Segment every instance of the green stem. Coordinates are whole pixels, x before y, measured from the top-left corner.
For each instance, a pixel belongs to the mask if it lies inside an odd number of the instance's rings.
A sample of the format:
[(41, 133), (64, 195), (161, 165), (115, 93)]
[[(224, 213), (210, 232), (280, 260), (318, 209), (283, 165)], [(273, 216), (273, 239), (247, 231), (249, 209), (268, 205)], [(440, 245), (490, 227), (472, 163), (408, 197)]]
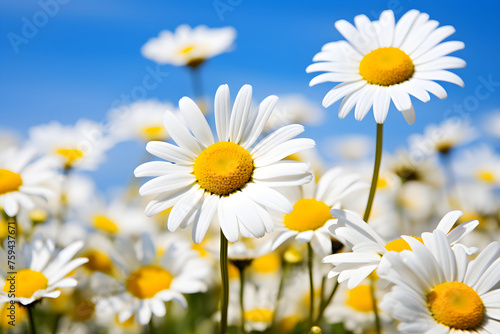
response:
[(155, 332), (155, 330), (153, 322), (153, 318), (152, 316), (148, 324), (148, 333), (150, 334), (154, 334)]
[(371, 280), (370, 288), (372, 297), (372, 304), (374, 312), (375, 318), (375, 325), (377, 334), (381, 334), (381, 329), (382, 331), (381, 324), (378, 309), (376, 295), (375, 296), (376, 288), (376, 279), (372, 277)]
[(220, 236), (220, 265), (222, 285), (222, 290), (221, 315), (220, 334), (226, 334), (227, 328), (229, 296), (229, 287), (228, 264), (228, 241), (221, 229)]
[(246, 332), (245, 330), (245, 326), (244, 297), (245, 277), (245, 267), (242, 267), (239, 272), (240, 274), (240, 302), (241, 322), (241, 330), (243, 334), (247, 333)]
[(332, 290), (332, 291), (326, 300), (321, 304), (319, 313), (316, 319), (315, 323), (318, 324), (322, 319), (324, 312), (330, 303), (333, 298), (336, 291), (339, 285), (337, 281), (336, 281)]
[(289, 271), (290, 271), (291, 265), (287, 262), (285, 262), (280, 280), (277, 294), (275, 307), (270, 328), (273, 329), (275, 325), (278, 308), (279, 304), (283, 291), (284, 284), (286, 276), (287, 276)]
[(199, 67), (194, 68), (190, 66), (191, 81), (193, 93), (193, 96), (197, 99), (201, 99), (203, 96), (203, 86), (201, 76), (201, 72)]
[(363, 218), (365, 222), (368, 222), (377, 186), (380, 168), (382, 154), (383, 132), (383, 124), (377, 124), (376, 146), (376, 150), (374, 167), (372, 179), (370, 189), (368, 201), (366, 207)]
[(309, 316), (310, 326), (314, 325), (313, 321), (314, 305), (314, 294), (313, 273), (313, 252), (310, 241), (307, 243), (308, 247), (308, 268), (309, 274), (310, 296), (310, 305)]
[(28, 313), (29, 321), (30, 334), (36, 334), (35, 324), (34, 319), (34, 306), (32, 305), (28, 305), (27, 309)]

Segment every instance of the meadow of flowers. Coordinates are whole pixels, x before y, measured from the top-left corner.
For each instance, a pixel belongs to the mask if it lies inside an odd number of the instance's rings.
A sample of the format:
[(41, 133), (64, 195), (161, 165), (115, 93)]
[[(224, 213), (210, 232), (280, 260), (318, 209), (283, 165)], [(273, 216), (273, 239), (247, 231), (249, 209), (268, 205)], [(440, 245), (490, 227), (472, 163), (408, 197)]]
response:
[[(6, 333), (370, 333), (500, 333), (500, 197), (500, 157), (485, 139), (485, 133), (500, 139), (500, 114), (491, 113), (484, 128), (473, 126), (468, 117), (449, 117), (439, 124), (428, 124), (423, 133), (413, 133), (395, 154), (384, 151), (384, 126), (388, 112), (401, 112), (400, 121), (412, 125), (421, 111), (412, 103), (446, 98), (448, 85), (465, 86), (459, 74), (467, 70), (465, 61), (452, 54), (465, 47), (462, 41), (453, 40), (454, 27), (441, 25), (427, 14), (414, 9), (398, 15), (387, 9), (374, 21), (363, 15), (336, 21), (335, 27), (345, 39), (328, 42), (319, 50), (311, 50), (310, 86), (321, 85), (330, 89), (322, 101), (324, 111), (302, 96), (252, 98), (259, 87), (222, 85), (204, 90), (201, 74), (208, 59), (233, 50), (237, 32), (233, 27), (214, 28), (182, 25), (171, 31), (163, 31), (136, 48), (154, 64), (183, 67), (191, 74), (192, 86), (179, 101), (138, 100), (109, 110), (105, 124), (83, 119), (70, 126), (55, 121), (30, 128), (28, 137), (18, 142), (7, 133), (0, 133), (0, 279), (0, 327)], [(339, 138), (333, 145), (341, 158), (336, 164), (327, 163), (308, 134), (309, 125), (324, 122), (323, 112), (338, 112), (340, 118), (350, 117), (372, 124), (377, 137), (373, 145), (361, 137)], [(122, 189), (107, 197), (86, 171), (98, 171), (115, 145), (128, 141), (143, 143), (144, 154)]]

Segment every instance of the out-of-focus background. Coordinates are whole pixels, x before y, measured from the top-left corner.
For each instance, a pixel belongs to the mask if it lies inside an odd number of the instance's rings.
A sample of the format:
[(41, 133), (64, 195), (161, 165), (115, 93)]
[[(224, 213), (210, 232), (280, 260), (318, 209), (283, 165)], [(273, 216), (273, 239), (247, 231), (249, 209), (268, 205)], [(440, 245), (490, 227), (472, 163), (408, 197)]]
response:
[[(313, 75), (304, 72), (323, 44), (343, 38), (334, 27), (334, 22), (342, 18), (352, 22), (355, 15), (364, 14), (374, 21), (382, 10), (393, 9), (397, 20), (407, 11), (414, 8), (427, 13), (442, 25), (453, 25), (457, 32), (447, 39), (465, 41), (466, 48), (453, 54), (468, 61), (465, 69), (453, 70), (465, 81), (465, 88), (443, 83), (449, 97), (445, 101), (434, 97), (426, 104), (414, 100), (417, 117), (415, 124), (410, 127), (392, 105), (386, 124), (384, 150), (393, 151), (405, 144), (409, 134), (422, 132), (426, 125), (440, 122), (449, 117), (470, 118), (471, 124), (482, 129), (485, 115), (500, 108), (500, 69), (498, 62), (500, 47), (496, 34), (500, 30), (499, 3), (495, 1), (419, 1), (399, 0), (377, 1), (269, 1), (229, 0), (186, 1), (78, 0), (3, 0), (0, 4), (0, 130), (16, 131), (20, 137), (26, 137), (30, 127), (56, 120), (64, 124), (72, 124), (82, 117), (105, 123), (108, 111), (117, 105), (152, 98), (176, 104), (180, 97), (192, 95), (189, 74), (184, 67), (158, 66), (141, 55), (140, 50), (146, 41), (165, 29), (172, 30), (184, 23), (194, 26), (204, 24), (210, 27), (233, 26), (237, 31), (235, 51), (211, 58), (203, 68), (202, 76), (205, 95), (211, 105), (217, 86), (228, 83), (233, 96), (244, 83), (253, 84), (255, 101), (259, 101), (269, 95), (301, 94), (320, 106), (323, 95), (334, 85), (324, 84), (310, 88), (308, 84)], [(362, 122), (356, 122), (351, 114), (343, 121), (337, 118), (338, 103), (326, 110), (324, 121), (318, 126), (307, 126), (305, 135), (316, 140), (320, 150), (328, 159), (333, 137), (361, 134), (373, 139), (375, 135), (375, 123), (371, 112)], [(129, 142), (120, 144), (109, 152), (107, 161), (93, 177), (101, 187), (118, 186), (128, 180), (143, 151), (142, 144)], [(483, 139), (498, 147), (498, 139), (489, 138), (482, 130)], [(149, 75), (156, 80), (144, 89), (144, 78)]]

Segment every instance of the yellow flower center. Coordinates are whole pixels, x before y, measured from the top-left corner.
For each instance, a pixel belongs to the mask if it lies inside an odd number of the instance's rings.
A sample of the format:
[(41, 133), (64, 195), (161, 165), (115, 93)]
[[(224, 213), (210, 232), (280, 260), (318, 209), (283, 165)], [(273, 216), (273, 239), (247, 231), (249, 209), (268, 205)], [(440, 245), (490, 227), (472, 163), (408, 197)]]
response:
[(201, 152), (196, 159), (194, 166), (194, 174), (198, 182), (203, 189), (214, 194), (223, 196), (228, 195), (240, 189), (250, 181), (254, 168), (254, 162), (250, 153), (242, 147), (232, 142), (219, 142), (210, 146)]
[(370, 84), (382, 86), (389, 86), (401, 83), (409, 79), (412, 75), (414, 71), (414, 65), (411, 58), (403, 51), (397, 48), (391, 47), (384, 47), (372, 51), (363, 57), (359, 66), (359, 74)]
[(135, 318), (133, 314), (130, 318), (129, 318), (123, 322), (120, 322), (118, 318), (118, 315), (116, 315), (115, 318), (115, 323), (120, 327), (126, 329), (130, 329), (138, 327), (136, 321), (135, 323)]
[(46, 221), (48, 217), (48, 213), (47, 211), (43, 209), (37, 208), (38, 209), (31, 210), (28, 215), (30, 220), (35, 224), (37, 224), (42, 223)]
[(55, 153), (63, 157), (64, 159), (64, 168), (68, 169), (74, 166), (75, 162), (82, 158), (84, 154), (81, 150), (72, 148), (59, 148), (55, 150)]
[(359, 312), (373, 312), (373, 300), (371, 292), (371, 289), (369, 285), (360, 285), (356, 287), (347, 291), (346, 304), (348, 306)]
[(10, 192), (18, 191), (20, 187), (23, 183), (22, 179), (20, 175), (9, 170), (4, 169), (0, 169), (0, 195)]
[(282, 319), (279, 325), (279, 330), (280, 328), (281, 333), (288, 333), (292, 332), (299, 322), (303, 320), (300, 316), (296, 314), (292, 314)]
[(272, 321), (273, 315), (273, 311), (268, 309), (258, 308), (252, 310), (244, 312), (244, 316), (247, 321), (258, 322), (264, 322), (268, 323)]
[(463, 283), (455, 281), (438, 284), (428, 295), (427, 301), (430, 312), (437, 322), (452, 328), (462, 330), (472, 330), (482, 322), (484, 311), (484, 305), (479, 295), (469, 286)]
[(93, 249), (88, 251), (84, 253), (83, 257), (87, 257), (89, 261), (83, 266), (87, 269), (91, 271), (98, 271), (106, 273), (110, 273), (113, 266), (112, 262), (108, 256), (104, 253), (98, 250)]
[(489, 184), (493, 184), (496, 182), (496, 178), (493, 172), (485, 169), (480, 169), (482, 170), (478, 170), (476, 174), (477, 179), (484, 182)]
[[(404, 239), (400, 238), (389, 242), (385, 245), (385, 247), (387, 251), (391, 251), (402, 252), (403, 250), (407, 250), (412, 251), (411, 247), (410, 246)], [(413, 237), (416, 239), (422, 243), (423, 243), (423, 241), (421, 237)]]
[(97, 215), (93, 217), (93, 224), (95, 228), (102, 230), (111, 234), (116, 234), (119, 230), (118, 226), (112, 221), (105, 216), (101, 215)]
[(240, 275), (238, 268), (233, 264), (231, 263), (229, 263), (228, 268), (228, 275), (230, 280), (237, 279), (239, 279)]
[(158, 140), (162, 140), (166, 138), (167, 134), (163, 126), (149, 126), (151, 127), (146, 127), (141, 129), (141, 134), (146, 140), (151, 141)]
[(280, 269), (281, 265), (281, 259), (278, 253), (270, 253), (254, 260), (253, 259), (251, 266), (254, 271), (261, 273), (274, 273), (276, 272)]
[(329, 220), (333, 218), (330, 212), (330, 207), (324, 203), (315, 199), (300, 199), (294, 204), (292, 212), (286, 215), (284, 219), (284, 225), (290, 230), (301, 232), (311, 230), (315, 230), (321, 227)]
[(377, 189), (386, 189), (388, 187), (388, 183), (386, 179), (382, 177), (379, 177), (377, 181)]
[(194, 48), (195, 50), (195, 46), (194, 45), (190, 45), (185, 47), (180, 50), (179, 51), (180, 54), (184, 55), (190, 53)]
[(154, 297), (159, 292), (170, 288), (173, 277), (167, 270), (155, 265), (149, 265), (140, 268), (133, 272), (126, 280), (126, 288), (132, 295), (140, 299), (146, 299)]
[(303, 259), (302, 253), (301, 253), (299, 249), (295, 248), (294, 246), (290, 246), (285, 252), (283, 255), (284, 260), (289, 263), (294, 264), (301, 262)]
[(14, 293), (16, 298), (31, 298), (36, 291), (48, 288), (48, 280), (42, 273), (28, 269), (21, 269), (14, 274), (7, 276), (3, 290), (4, 292), (9, 293)]
[(201, 245), (203, 244), (194, 244), (190, 247), (194, 250), (198, 252), (200, 257), (207, 257), (211, 254)]
[(15, 319), (15, 325), (21, 324), (26, 318), (26, 308), (19, 303), (12, 304), (9, 302), (5, 302), (0, 308), (0, 328), (5, 329), (4, 333), (5, 332), (12, 327), (12, 323), (8, 324), (14, 320), (12, 317), (13, 315)]

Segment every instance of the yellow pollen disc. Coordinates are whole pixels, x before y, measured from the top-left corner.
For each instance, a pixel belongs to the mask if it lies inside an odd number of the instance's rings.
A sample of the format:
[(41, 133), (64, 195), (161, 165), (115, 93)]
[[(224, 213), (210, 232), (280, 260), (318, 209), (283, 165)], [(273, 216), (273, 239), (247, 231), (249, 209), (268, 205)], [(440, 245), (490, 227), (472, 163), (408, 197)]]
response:
[[(389, 242), (385, 245), (385, 247), (387, 251), (391, 251), (402, 252), (403, 250), (407, 250), (412, 251), (411, 247), (410, 246), (404, 239), (400, 238)], [(421, 237), (413, 237), (416, 239), (422, 243), (423, 243), (423, 241)]]
[(293, 314), (282, 319), (279, 325), (280, 331), (282, 333), (289, 333), (293, 331), (293, 330), (302, 319), (299, 315)]
[(427, 301), (430, 312), (437, 322), (452, 328), (462, 330), (471, 330), (477, 327), (483, 321), (484, 307), (482, 300), (475, 290), (466, 284), (455, 281), (438, 284), (428, 295)]
[(228, 275), (230, 280), (235, 279), (239, 279), (240, 275), (238, 268), (233, 264), (229, 263), (228, 268)]
[(403, 51), (397, 48), (391, 47), (384, 47), (372, 51), (363, 57), (359, 66), (359, 72), (363, 79), (370, 84), (382, 86), (388, 86), (398, 84), (407, 80), (411, 77), (414, 71), (414, 65), (411, 58)]
[(11, 316), (15, 314), (15, 325), (22, 323), (27, 317), (27, 313), (26, 308), (19, 303), (12, 304), (9, 302), (5, 302), (0, 308), (0, 327), (6, 330), (12, 328), (12, 320)]
[(191, 45), (186, 47), (185, 47), (180, 50), (179, 49), (179, 53), (184, 55), (190, 53), (194, 48), (195, 50), (195, 46)]
[(133, 314), (129, 319), (128, 319), (123, 322), (120, 322), (118, 318), (118, 315), (116, 315), (115, 318), (115, 323), (120, 327), (125, 329), (129, 329), (137, 327), (137, 323), (135, 322), (135, 318)]
[(190, 247), (194, 250), (198, 252), (200, 257), (207, 257), (209, 256), (209, 252), (204, 248), (203, 248), (202, 244), (194, 244)]
[[(16, 274), (8, 275), (4, 286), (3, 291), (7, 293), (13, 293), (11, 291), (15, 291), (15, 297), (18, 298), (22, 297), (25, 298), (31, 298), (36, 291), (48, 288), (48, 280), (42, 273), (28, 269), (20, 269)], [(14, 280), (9, 281), (9, 278), (14, 278)], [(12, 287), (12, 282), (15, 287)]]
[(35, 224), (41, 223), (47, 220), (48, 216), (48, 212), (45, 210), (37, 208), (38, 209), (31, 210), (28, 215), (30, 220)]
[(280, 269), (281, 265), (281, 257), (276, 253), (270, 253), (266, 255), (256, 259), (252, 261), (251, 267), (254, 271), (267, 274), (276, 272)]
[(476, 176), (478, 180), (491, 184), (493, 184), (496, 182), (496, 178), (493, 172), (483, 169), (477, 171)]
[(294, 264), (301, 262), (303, 259), (303, 258), (302, 254), (299, 249), (295, 248), (294, 246), (290, 246), (285, 252), (283, 256), (285, 261), (289, 263)]
[(258, 322), (265, 322), (267, 323), (272, 321), (273, 315), (273, 311), (271, 310), (258, 308), (248, 311), (244, 311), (244, 316), (247, 321)]
[(330, 207), (324, 203), (315, 199), (300, 199), (294, 204), (292, 212), (286, 215), (284, 219), (284, 225), (290, 230), (301, 232), (312, 230), (315, 230), (321, 227), (329, 220), (333, 218), (330, 212)]
[(141, 128), (141, 133), (144, 138), (149, 141), (160, 140), (164, 140), (167, 136), (167, 134), (163, 126), (149, 126), (151, 127), (146, 127), (142, 129)]
[(219, 142), (210, 146), (201, 152), (196, 159), (194, 166), (194, 174), (198, 182), (203, 189), (214, 194), (223, 196), (228, 195), (240, 189), (250, 181), (254, 168), (254, 162), (250, 153), (242, 147), (232, 142)]
[(140, 299), (146, 299), (154, 297), (159, 292), (170, 288), (173, 277), (168, 271), (158, 266), (152, 265), (148, 265), (140, 268), (133, 272), (126, 280), (126, 288), (132, 295)]
[(352, 308), (357, 311), (362, 312), (373, 312), (373, 300), (371, 292), (371, 289), (369, 285), (360, 285), (356, 287), (347, 291), (346, 305)]
[(381, 177), (379, 177), (379, 179), (377, 181), (377, 188), (379, 189), (383, 189), (387, 188), (388, 184), (387, 180)]
[(22, 179), (20, 175), (9, 170), (4, 169), (0, 169), (0, 195), (10, 192), (18, 191), (20, 187), (23, 183)]
[(108, 256), (104, 253), (98, 250), (89, 250), (83, 254), (83, 257), (87, 257), (89, 261), (83, 266), (87, 269), (91, 271), (98, 271), (106, 273), (110, 273), (113, 266), (112, 262)]
[(83, 157), (83, 153), (82, 151), (78, 149), (68, 148), (60, 148), (55, 150), (55, 153), (61, 156), (65, 159), (64, 166), (66, 168), (71, 168), (77, 160), (81, 159)]
[(93, 217), (93, 224), (95, 228), (102, 230), (111, 234), (116, 234), (119, 230), (118, 226), (112, 221), (105, 216), (101, 215), (98, 215)]

